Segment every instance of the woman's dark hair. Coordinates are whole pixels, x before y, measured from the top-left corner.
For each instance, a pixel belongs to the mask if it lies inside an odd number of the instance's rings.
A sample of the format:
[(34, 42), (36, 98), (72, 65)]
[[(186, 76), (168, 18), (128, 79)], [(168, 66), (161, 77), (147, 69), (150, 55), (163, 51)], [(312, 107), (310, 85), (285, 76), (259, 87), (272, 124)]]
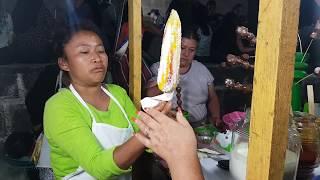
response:
[(97, 26), (96, 26), (88, 21), (83, 21), (77, 24), (73, 24), (68, 26), (61, 27), (55, 31), (54, 40), (54, 48), (53, 46), (54, 53), (56, 58), (62, 57), (65, 55), (64, 50), (65, 45), (70, 41), (75, 34), (81, 31), (88, 31), (92, 32), (96, 34), (101, 38), (102, 38), (102, 36)]
[[(102, 38), (102, 36), (97, 26), (96, 26), (88, 21), (81, 21), (80, 23), (71, 25), (64, 27), (61, 28), (55, 31), (54, 40), (54, 44), (53, 51), (54, 49), (55, 58), (57, 59), (61, 57), (65, 57), (64, 46), (70, 41), (74, 35), (81, 31), (87, 31), (92, 32), (96, 34), (101, 38)], [(67, 72), (63, 72), (62, 77), (62, 82), (64, 86), (68, 86), (69, 85), (71, 81), (68, 73)]]
[(198, 42), (199, 42), (200, 38), (198, 34), (195, 29), (191, 29), (193, 28), (189, 29), (182, 30), (182, 38), (192, 39)]

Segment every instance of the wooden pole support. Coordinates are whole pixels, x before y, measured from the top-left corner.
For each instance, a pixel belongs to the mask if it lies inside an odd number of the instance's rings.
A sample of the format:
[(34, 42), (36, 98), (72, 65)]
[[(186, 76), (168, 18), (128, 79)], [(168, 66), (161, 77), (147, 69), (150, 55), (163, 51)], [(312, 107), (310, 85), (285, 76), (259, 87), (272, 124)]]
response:
[(141, 20), (142, 15), (141, 14), (141, 0), (128, 0), (128, 4), (129, 24), (129, 62), (129, 72), (129, 94), (134, 103), (138, 110), (139, 108), (140, 110), (141, 90), (141, 72), (142, 74), (141, 66), (142, 46), (141, 48), (142, 40), (142, 33), (141, 29), (142, 25)]
[(285, 152), (287, 147), (288, 135), (288, 123), (290, 108), (291, 91), (293, 79), (294, 61), (294, 56), (296, 48), (296, 40), (298, 25), (298, 21), (300, 0), (260, 0), (259, 13), (255, 67), (251, 117), (250, 128), (249, 151), (247, 165), (247, 180), (282, 180), (284, 168)]

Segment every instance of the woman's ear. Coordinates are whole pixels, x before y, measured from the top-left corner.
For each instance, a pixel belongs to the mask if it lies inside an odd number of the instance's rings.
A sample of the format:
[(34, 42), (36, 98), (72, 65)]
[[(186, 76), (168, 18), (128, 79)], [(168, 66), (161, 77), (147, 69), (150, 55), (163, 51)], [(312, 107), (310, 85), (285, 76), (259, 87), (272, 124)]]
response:
[(58, 64), (61, 70), (65, 71), (69, 71), (69, 68), (67, 60), (63, 57), (59, 57), (58, 60)]

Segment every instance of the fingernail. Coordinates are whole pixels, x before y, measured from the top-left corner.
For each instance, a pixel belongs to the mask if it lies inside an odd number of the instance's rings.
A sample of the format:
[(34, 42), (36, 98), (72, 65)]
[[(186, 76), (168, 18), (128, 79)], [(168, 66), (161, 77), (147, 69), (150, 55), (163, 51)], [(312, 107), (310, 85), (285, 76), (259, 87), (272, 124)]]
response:
[(136, 114), (136, 118), (139, 119), (141, 116), (141, 111), (138, 111)]
[(131, 117), (131, 121), (135, 122), (136, 121), (135, 117)]
[(151, 108), (145, 108), (145, 110), (147, 113), (150, 109)]

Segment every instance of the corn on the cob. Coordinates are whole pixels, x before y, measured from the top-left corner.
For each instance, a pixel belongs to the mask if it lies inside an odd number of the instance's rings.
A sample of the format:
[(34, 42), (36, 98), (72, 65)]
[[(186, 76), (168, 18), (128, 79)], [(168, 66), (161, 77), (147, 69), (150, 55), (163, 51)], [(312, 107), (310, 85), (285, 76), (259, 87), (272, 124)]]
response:
[(175, 10), (172, 10), (169, 17), (165, 27), (164, 32), (161, 50), (160, 65), (158, 70), (158, 74), (157, 81), (159, 89), (163, 92), (172, 92), (176, 87), (178, 83), (179, 77), (180, 56), (181, 48), (181, 23), (178, 14)]

